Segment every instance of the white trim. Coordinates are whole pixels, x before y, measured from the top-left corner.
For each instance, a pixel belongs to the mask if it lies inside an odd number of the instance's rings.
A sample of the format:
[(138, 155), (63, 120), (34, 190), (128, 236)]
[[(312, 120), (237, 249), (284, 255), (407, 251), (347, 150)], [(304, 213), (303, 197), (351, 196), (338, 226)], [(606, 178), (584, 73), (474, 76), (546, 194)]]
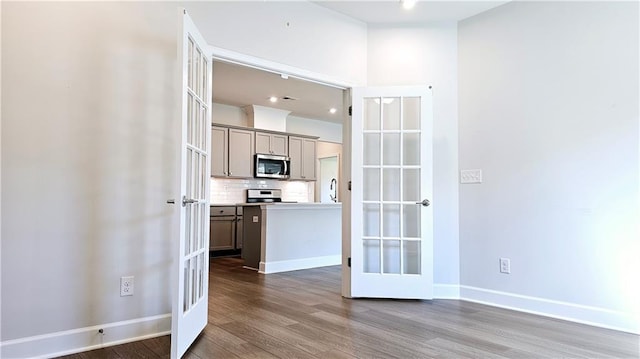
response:
[(632, 314), (609, 309), (535, 297), (480, 288), (462, 285), (460, 289), (460, 299), (467, 301), (524, 312), (564, 320), (625, 332), (640, 334), (640, 324)]
[(285, 75), (303, 80), (337, 88), (342, 90), (353, 87), (355, 85), (330, 76), (287, 65), (257, 57), (240, 53), (222, 48), (210, 46), (209, 50), (213, 55), (213, 59), (216, 60), (236, 64), (274, 73), (281, 75)]
[(433, 293), (433, 298), (436, 299), (456, 299), (454, 300), (460, 299), (460, 286), (456, 284), (434, 284)]
[[(0, 342), (0, 358), (29, 358), (54, 357), (92, 350), (151, 338), (171, 334), (171, 313), (93, 326), (11, 340)], [(99, 329), (103, 329), (103, 334), (98, 333)]]
[(314, 257), (292, 260), (268, 262), (260, 262), (259, 269), (259, 273), (266, 274), (290, 271), (313, 268), (329, 266), (341, 265), (342, 257), (341, 255), (333, 255), (329, 256)]

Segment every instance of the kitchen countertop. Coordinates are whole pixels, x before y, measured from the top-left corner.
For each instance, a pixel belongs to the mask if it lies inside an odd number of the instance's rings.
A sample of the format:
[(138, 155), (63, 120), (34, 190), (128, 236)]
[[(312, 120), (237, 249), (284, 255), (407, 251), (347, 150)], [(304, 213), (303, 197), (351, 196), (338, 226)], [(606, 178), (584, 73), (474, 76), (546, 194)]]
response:
[(341, 203), (332, 203), (310, 202), (281, 202), (273, 203), (267, 202), (269, 203), (230, 203), (226, 204), (216, 203), (211, 203), (210, 206), (213, 207), (219, 207), (242, 206), (250, 206), (275, 205), (280, 208), (292, 208), (311, 207), (315, 207), (319, 208), (321, 207), (325, 208), (330, 207), (341, 207)]

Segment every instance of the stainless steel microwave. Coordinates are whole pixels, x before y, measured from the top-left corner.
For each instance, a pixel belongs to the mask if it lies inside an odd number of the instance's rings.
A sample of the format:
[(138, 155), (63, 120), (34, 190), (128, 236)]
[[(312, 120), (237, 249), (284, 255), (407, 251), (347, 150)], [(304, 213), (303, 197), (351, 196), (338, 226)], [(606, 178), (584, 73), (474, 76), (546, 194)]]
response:
[(289, 179), (290, 175), (290, 158), (285, 156), (281, 156), (262, 154), (255, 154), (255, 178)]

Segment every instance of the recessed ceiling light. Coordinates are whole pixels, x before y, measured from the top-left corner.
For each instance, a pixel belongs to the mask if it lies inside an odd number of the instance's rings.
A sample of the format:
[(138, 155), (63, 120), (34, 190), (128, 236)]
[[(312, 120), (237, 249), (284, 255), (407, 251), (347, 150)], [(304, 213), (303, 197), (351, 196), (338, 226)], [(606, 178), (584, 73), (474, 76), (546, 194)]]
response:
[(335, 114), (337, 111), (337, 109), (335, 108), (330, 108), (329, 111), (331, 114)]
[(416, 4), (416, 0), (400, 0), (401, 3), (403, 8), (407, 10), (408, 10), (412, 9), (415, 5)]
[(269, 99), (270, 102), (274, 103), (278, 101), (278, 98), (274, 96), (271, 96)]

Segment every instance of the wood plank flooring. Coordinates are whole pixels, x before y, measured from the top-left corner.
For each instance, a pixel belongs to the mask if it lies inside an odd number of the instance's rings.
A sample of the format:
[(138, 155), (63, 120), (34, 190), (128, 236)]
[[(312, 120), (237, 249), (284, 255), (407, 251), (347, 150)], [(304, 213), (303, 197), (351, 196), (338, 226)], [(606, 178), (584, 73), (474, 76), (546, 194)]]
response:
[[(462, 301), (450, 300), (417, 301), (413, 300), (351, 300), (340, 297), (340, 267), (330, 267), (277, 274), (260, 275), (253, 271), (243, 269), (241, 260), (233, 258), (218, 258), (211, 261), (209, 325), (186, 354), (185, 358), (405, 358), (640, 358), (640, 336)], [(157, 338), (62, 357), (68, 359), (119, 358), (169, 358), (170, 337), (165, 336)]]

